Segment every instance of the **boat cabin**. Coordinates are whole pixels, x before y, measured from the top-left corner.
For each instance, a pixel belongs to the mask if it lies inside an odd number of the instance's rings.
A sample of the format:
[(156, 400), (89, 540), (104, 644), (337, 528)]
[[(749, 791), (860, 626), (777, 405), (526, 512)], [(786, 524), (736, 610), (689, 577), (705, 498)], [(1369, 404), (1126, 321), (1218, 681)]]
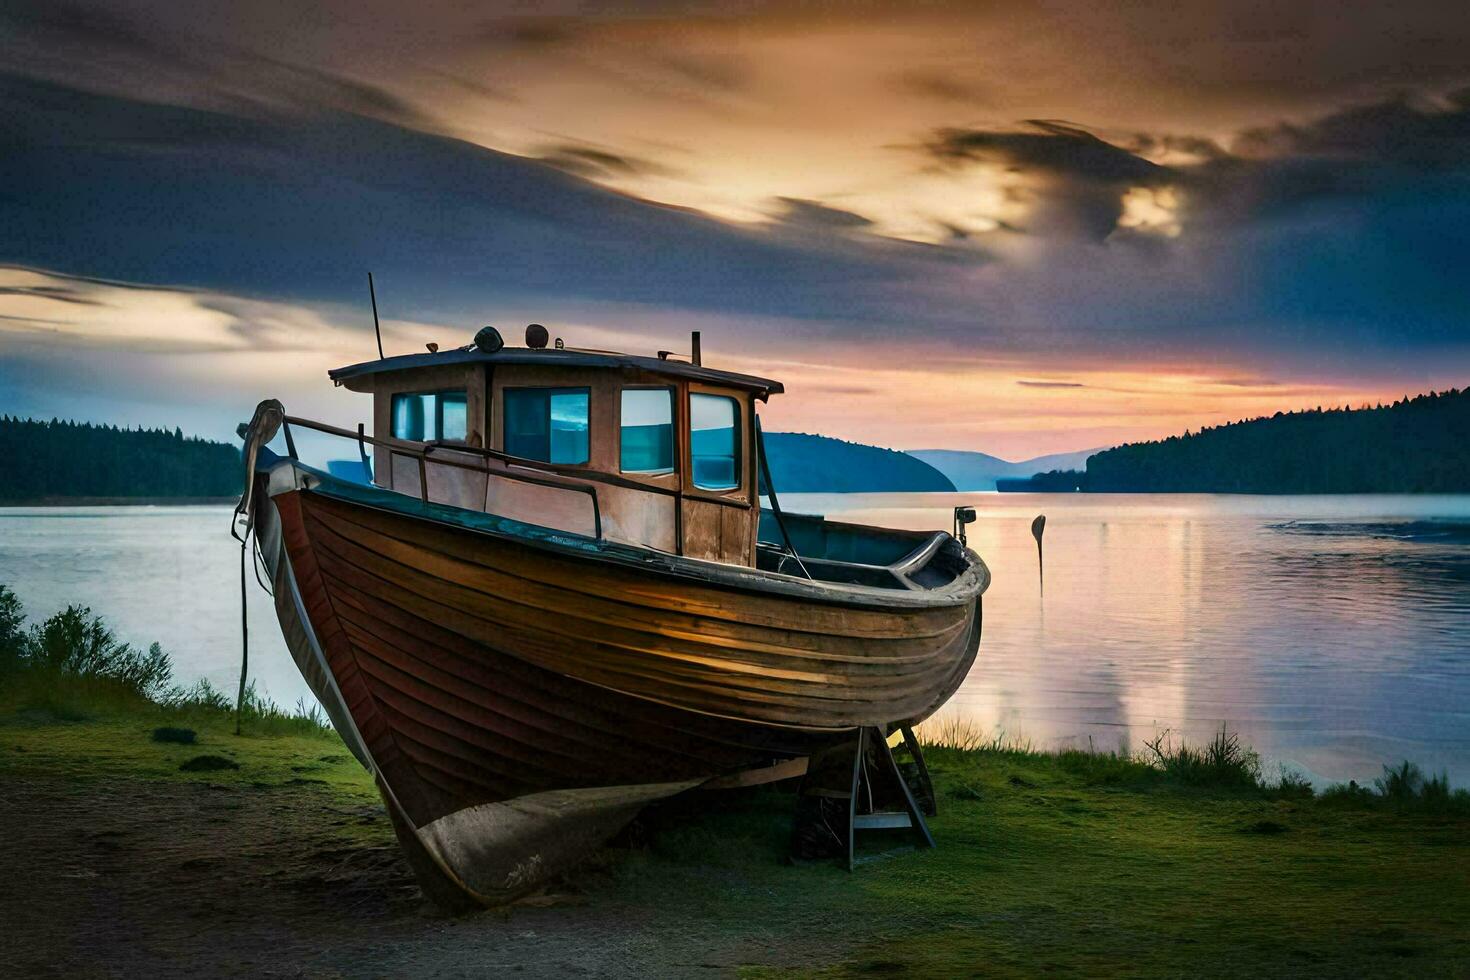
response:
[(489, 513), (535, 525), (725, 563), (755, 566), (760, 521), (755, 404), (783, 390), (780, 382), (703, 367), (697, 332), (688, 357), (662, 352), (653, 357), (549, 345), (545, 328), (530, 326), (525, 347), (506, 347), (494, 328), (486, 328), (467, 347), (379, 359), (329, 371), (338, 385), (374, 396), (371, 478), (375, 485), (433, 502)]

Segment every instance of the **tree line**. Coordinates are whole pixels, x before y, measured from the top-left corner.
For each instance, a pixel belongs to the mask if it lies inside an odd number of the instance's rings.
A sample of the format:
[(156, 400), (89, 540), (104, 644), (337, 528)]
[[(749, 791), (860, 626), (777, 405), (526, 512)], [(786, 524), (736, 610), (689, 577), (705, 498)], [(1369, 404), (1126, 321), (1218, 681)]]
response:
[(49, 421), (0, 415), (0, 487), (0, 501), (10, 502), (51, 498), (101, 497), (121, 498), (220, 497), (239, 495), (242, 478), (239, 448), (229, 444), (183, 435), (181, 430), (126, 428), (53, 419)]
[(1363, 493), (1387, 492), (1450, 493), (1470, 492), (1470, 392), (1470, 388), (1431, 393), (1372, 407), (1309, 409), (1225, 424), (1157, 441), (1129, 444), (1090, 456), (1085, 472), (1063, 471), (1037, 475), (1026, 489), (1112, 492)]

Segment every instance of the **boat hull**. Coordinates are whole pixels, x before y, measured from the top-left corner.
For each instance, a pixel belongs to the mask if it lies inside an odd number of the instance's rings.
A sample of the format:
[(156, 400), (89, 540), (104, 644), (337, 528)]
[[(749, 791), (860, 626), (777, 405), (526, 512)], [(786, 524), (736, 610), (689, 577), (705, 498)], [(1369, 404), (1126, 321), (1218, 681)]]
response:
[(916, 722), (942, 704), (965, 677), (979, 642), (979, 599), (901, 610), (809, 601), (783, 593), (683, 578), (462, 528), (293, 486), (255, 494), (255, 530), (272, 581), (283, 633), (300, 669), (353, 753), (373, 772), (420, 876), (438, 877), (431, 890), (494, 905), (534, 888), (603, 843), (648, 803), (732, 774), (769, 769), (851, 739), (857, 726)]

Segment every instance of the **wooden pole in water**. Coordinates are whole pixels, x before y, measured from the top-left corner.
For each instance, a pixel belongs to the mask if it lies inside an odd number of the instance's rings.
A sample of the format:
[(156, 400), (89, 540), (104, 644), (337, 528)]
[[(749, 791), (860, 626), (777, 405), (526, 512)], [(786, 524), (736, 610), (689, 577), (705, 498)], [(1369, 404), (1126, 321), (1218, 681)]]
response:
[(1045, 515), (1039, 515), (1032, 521), (1031, 531), (1036, 541), (1038, 550), (1038, 575), (1041, 594), (1044, 594), (1044, 570), (1042, 541), (1046, 520)]

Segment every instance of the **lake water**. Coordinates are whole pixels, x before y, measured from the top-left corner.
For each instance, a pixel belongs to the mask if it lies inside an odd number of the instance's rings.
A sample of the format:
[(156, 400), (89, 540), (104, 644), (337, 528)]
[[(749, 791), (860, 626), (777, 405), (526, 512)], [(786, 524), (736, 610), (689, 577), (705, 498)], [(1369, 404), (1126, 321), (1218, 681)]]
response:
[[(1382, 763), (1408, 758), (1470, 785), (1470, 497), (890, 494), (882, 495), (788, 495), (785, 508), (914, 529), (949, 527), (951, 508), (960, 502), (978, 508), (969, 539), (995, 576), (985, 599), (984, 635), (974, 671), (940, 718), (960, 717), (985, 732), (1049, 747), (1071, 744), (1137, 748), (1163, 728), (1200, 741), (1226, 723), (1259, 751), (1270, 766), (1285, 764), (1319, 781), (1373, 778)], [(157, 639), (173, 656), (180, 681), (204, 677), (232, 693), (239, 667), (238, 548), (228, 534), (229, 507), (139, 507), (117, 508), (0, 509), (0, 581), (13, 587), (35, 619), (77, 601), (106, 616), (125, 640), (144, 645)], [(280, 640), (271, 603), (251, 579), (249, 594), (252, 675), (261, 689), (285, 704), (308, 694)], [(1029, 524), (1039, 512), (1046, 514), (1044, 596)]]

